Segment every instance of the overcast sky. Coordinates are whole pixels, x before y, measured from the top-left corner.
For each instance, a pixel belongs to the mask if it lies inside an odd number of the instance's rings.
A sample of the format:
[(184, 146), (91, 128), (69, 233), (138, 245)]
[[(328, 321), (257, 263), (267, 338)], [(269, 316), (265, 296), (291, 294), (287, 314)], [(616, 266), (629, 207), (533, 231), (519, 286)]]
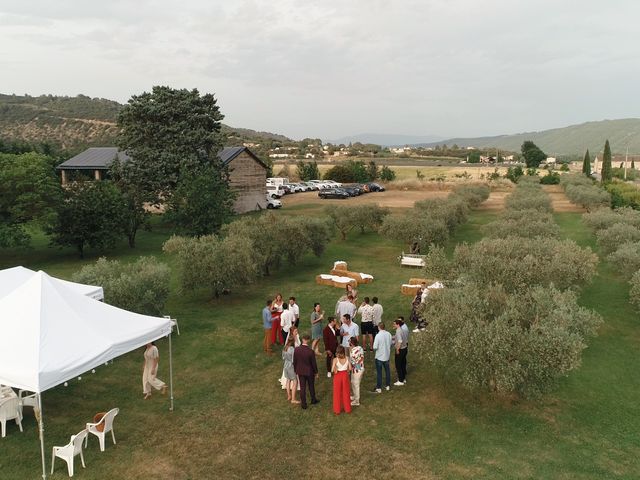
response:
[(298, 139), (307, 136), (328, 139), (365, 132), (419, 135), (476, 136), (549, 129), (587, 121), (640, 116), (640, 1), (489, 0), (267, 0), (98, 1), (82, 0), (0, 1), (0, 93), (75, 95), (79, 93), (126, 102), (132, 95), (150, 90), (153, 85), (194, 88), (215, 94), (229, 125), (281, 133)]

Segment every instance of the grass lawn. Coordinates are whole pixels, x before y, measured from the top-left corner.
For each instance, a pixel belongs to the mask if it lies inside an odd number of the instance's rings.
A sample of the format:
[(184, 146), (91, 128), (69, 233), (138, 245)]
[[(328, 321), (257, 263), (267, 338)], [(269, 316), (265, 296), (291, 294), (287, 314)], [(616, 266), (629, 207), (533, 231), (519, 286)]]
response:
[[(420, 272), (400, 267), (396, 259), (403, 246), (371, 234), (353, 233), (346, 242), (334, 241), (322, 258), (307, 257), (297, 266), (286, 265), (271, 277), (214, 301), (203, 291), (179, 291), (176, 274), (167, 311), (179, 319), (182, 335), (174, 339), (176, 411), (168, 412), (168, 401), (159, 394), (144, 402), (141, 391), (142, 351), (130, 353), (64, 387), (55, 388), (43, 394), (47, 464), (52, 446), (65, 444), (95, 413), (116, 406), (121, 410), (115, 422), (116, 447), (107, 442), (106, 452), (100, 453), (93, 436), (86, 454), (87, 470), (76, 463), (76, 477), (91, 479), (305, 478), (334, 478), (337, 471), (362, 478), (515, 479), (536, 478), (591, 479), (640, 477), (640, 410), (637, 399), (640, 388), (638, 353), (640, 338), (636, 315), (627, 302), (627, 285), (606, 264), (600, 265), (598, 278), (581, 294), (582, 303), (599, 311), (606, 321), (584, 354), (582, 367), (562, 381), (553, 393), (533, 402), (469, 393), (438, 375), (410, 350), (408, 384), (377, 396), (368, 393), (374, 374), (372, 357), (368, 354), (361, 404), (351, 415), (332, 415), (329, 380), (322, 374), (316, 385), (321, 403), (304, 411), (288, 404), (277, 381), (282, 367), (277, 354), (268, 359), (261, 351), (262, 328), (259, 314), (266, 297), (279, 293), (298, 296), (304, 326), (314, 301), (320, 301), (329, 312), (341, 291), (313, 283), (316, 274), (328, 271), (334, 260), (347, 260), (351, 269), (374, 274), (375, 282), (359, 288), (360, 296), (379, 296), (388, 324), (398, 313), (408, 317), (410, 298), (399, 295), (399, 285)], [(10, 422), (7, 438), (0, 440), (0, 471), (3, 479), (39, 478), (40, 463), (36, 422), (28, 409), (22, 434)], [(72, 251), (48, 249), (40, 236), (31, 252), (2, 252), (0, 267), (21, 264), (67, 278), (83, 264)], [(160, 249), (168, 234), (160, 229), (141, 233), (138, 248), (133, 252), (123, 245), (107, 256), (131, 260), (142, 254), (155, 255), (172, 264)], [(581, 223), (580, 214), (564, 213), (555, 216), (566, 236), (591, 247), (594, 239)], [(451, 242), (476, 241), (482, 236), (481, 226), (495, 218), (491, 212), (475, 212)], [(160, 341), (160, 379), (168, 380), (167, 342)], [(59, 462), (53, 478), (68, 478), (63, 464)], [(314, 209), (302, 207), (291, 214), (317, 213)]]

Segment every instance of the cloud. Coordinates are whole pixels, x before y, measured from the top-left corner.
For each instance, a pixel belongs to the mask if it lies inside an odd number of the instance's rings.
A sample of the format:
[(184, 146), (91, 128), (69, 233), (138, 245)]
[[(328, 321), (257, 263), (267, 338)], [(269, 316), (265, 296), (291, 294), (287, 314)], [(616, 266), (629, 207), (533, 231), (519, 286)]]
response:
[(10, 92), (86, 94), (124, 100), (158, 83), (216, 92), (229, 123), (301, 137), (337, 137), (362, 131), (416, 134), (467, 135), (496, 134), (553, 127), (576, 121), (596, 120), (612, 114), (634, 117), (639, 108), (632, 81), (640, 72), (639, 54), (640, 32), (629, 22), (640, 13), (640, 4), (631, 1), (597, 2), (555, 2), (548, 0), (525, 2), (456, 0), (385, 2), (377, 0), (272, 0), (127, 2), (45, 1), (0, 2), (0, 60), (7, 68), (0, 87)]

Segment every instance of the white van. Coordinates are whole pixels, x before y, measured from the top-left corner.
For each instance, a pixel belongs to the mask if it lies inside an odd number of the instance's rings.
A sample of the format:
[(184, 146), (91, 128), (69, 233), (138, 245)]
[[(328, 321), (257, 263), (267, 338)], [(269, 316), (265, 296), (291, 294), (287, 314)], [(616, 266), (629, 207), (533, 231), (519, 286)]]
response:
[(267, 192), (267, 197), (278, 199), (282, 197), (285, 193), (283, 189), (279, 186), (273, 185), (267, 185), (266, 188)]
[(281, 186), (289, 183), (289, 179), (286, 177), (271, 177), (266, 179), (266, 184), (269, 186)]

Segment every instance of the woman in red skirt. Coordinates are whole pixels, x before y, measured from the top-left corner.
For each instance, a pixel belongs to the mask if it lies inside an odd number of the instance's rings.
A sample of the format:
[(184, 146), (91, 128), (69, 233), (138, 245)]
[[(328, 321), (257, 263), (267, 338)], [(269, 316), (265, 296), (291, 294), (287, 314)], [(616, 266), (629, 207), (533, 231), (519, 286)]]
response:
[(333, 378), (333, 411), (338, 416), (343, 409), (347, 413), (351, 413), (350, 386), (349, 372), (351, 371), (351, 365), (349, 361), (346, 357), (345, 348), (342, 346), (338, 346), (336, 352), (336, 356), (333, 360), (332, 368)]
[(271, 304), (272, 326), (271, 343), (274, 344), (276, 343), (283, 344), (283, 339), (281, 331), (280, 317), (283, 311), (283, 297), (279, 292)]

